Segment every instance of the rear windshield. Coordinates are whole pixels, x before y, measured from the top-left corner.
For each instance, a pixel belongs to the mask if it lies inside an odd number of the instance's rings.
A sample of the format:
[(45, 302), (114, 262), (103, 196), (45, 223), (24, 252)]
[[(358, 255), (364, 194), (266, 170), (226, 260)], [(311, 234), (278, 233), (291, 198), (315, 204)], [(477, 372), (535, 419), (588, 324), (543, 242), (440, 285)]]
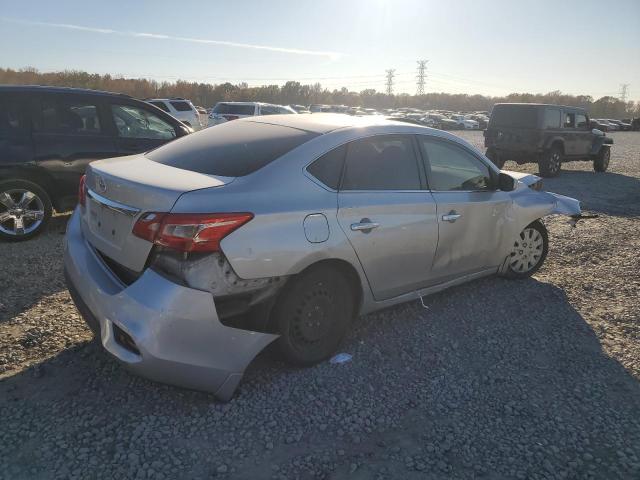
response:
[(254, 115), (255, 109), (255, 105), (233, 104), (223, 103), (219, 103), (213, 108), (213, 113), (220, 114), (248, 115)]
[(539, 108), (527, 105), (496, 105), (493, 110), (491, 115), (490, 122), (492, 126), (507, 127), (536, 128), (538, 123), (538, 114)]
[(247, 175), (261, 168), (302, 144), (317, 136), (319, 134), (282, 126), (237, 120), (218, 125), (169, 143), (147, 153), (147, 157), (154, 161), (179, 168), (205, 174), (234, 177)]
[(181, 101), (170, 101), (171, 105), (178, 111), (191, 111), (192, 109), (191, 105), (187, 102)]

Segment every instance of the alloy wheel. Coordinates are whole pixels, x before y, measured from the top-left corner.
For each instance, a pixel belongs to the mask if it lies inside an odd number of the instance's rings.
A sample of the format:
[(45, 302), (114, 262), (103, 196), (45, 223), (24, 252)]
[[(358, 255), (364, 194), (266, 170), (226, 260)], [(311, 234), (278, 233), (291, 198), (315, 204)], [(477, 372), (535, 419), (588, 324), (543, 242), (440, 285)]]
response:
[(45, 209), (43, 200), (35, 193), (26, 189), (11, 189), (0, 192), (0, 232), (9, 235), (17, 237), (27, 235), (39, 228), (43, 221), (45, 216)]

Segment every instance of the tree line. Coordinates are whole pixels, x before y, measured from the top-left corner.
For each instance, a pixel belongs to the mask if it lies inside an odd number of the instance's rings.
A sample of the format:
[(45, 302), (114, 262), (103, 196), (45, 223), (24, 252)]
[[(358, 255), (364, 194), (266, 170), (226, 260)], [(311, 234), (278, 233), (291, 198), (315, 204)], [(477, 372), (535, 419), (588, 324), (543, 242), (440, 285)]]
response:
[(267, 85), (250, 87), (246, 83), (234, 84), (229, 83), (213, 84), (180, 80), (170, 82), (141, 78), (128, 78), (107, 74), (92, 74), (84, 71), (70, 70), (55, 72), (41, 72), (33, 68), (26, 68), (17, 70), (0, 68), (0, 84), (45, 85), (85, 88), (123, 93), (141, 99), (155, 97), (180, 97), (190, 99), (194, 104), (208, 108), (220, 101), (258, 101), (280, 104), (336, 104), (374, 108), (392, 108), (411, 107), (423, 109), (437, 109), (457, 111), (489, 111), (495, 103), (508, 102), (528, 102), (558, 104), (583, 107), (595, 118), (619, 118), (640, 117), (640, 102), (623, 102), (614, 96), (606, 96), (596, 99), (588, 95), (569, 95), (556, 90), (544, 94), (520, 93), (492, 97), (475, 94), (428, 93), (423, 95), (397, 94), (391, 95), (371, 89), (366, 89), (356, 92), (345, 88), (329, 90), (319, 83), (305, 84), (291, 80), (282, 85)]

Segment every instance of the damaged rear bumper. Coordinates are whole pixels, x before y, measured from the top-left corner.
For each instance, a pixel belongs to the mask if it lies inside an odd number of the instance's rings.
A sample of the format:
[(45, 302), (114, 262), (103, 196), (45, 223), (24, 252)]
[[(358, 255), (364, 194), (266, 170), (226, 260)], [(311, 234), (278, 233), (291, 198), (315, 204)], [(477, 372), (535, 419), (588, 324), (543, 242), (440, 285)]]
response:
[(229, 400), (239, 383), (247, 366), (260, 351), (275, 339), (276, 335), (232, 328), (220, 323), (211, 293), (178, 285), (148, 268), (132, 285), (125, 286), (112, 274), (85, 240), (81, 232), (79, 215), (76, 210), (69, 223), (64, 248), (64, 262), (65, 276), (74, 301), (85, 320), (99, 335), (102, 346), (135, 373), (156, 381), (214, 393), (221, 401)]

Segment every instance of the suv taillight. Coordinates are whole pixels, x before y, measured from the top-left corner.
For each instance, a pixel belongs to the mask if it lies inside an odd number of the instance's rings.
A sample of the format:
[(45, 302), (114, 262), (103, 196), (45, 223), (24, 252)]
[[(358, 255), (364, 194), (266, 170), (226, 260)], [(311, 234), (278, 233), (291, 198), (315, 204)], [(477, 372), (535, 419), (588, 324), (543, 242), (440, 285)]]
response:
[(86, 205), (86, 196), (87, 192), (86, 185), (86, 175), (82, 175), (79, 182), (78, 193), (78, 203), (83, 207), (87, 206)]
[(253, 213), (222, 213), (200, 214), (162, 213), (151, 212), (142, 215), (133, 227), (133, 234), (158, 245), (184, 252), (215, 252), (220, 250), (220, 241), (232, 232), (252, 219)]

